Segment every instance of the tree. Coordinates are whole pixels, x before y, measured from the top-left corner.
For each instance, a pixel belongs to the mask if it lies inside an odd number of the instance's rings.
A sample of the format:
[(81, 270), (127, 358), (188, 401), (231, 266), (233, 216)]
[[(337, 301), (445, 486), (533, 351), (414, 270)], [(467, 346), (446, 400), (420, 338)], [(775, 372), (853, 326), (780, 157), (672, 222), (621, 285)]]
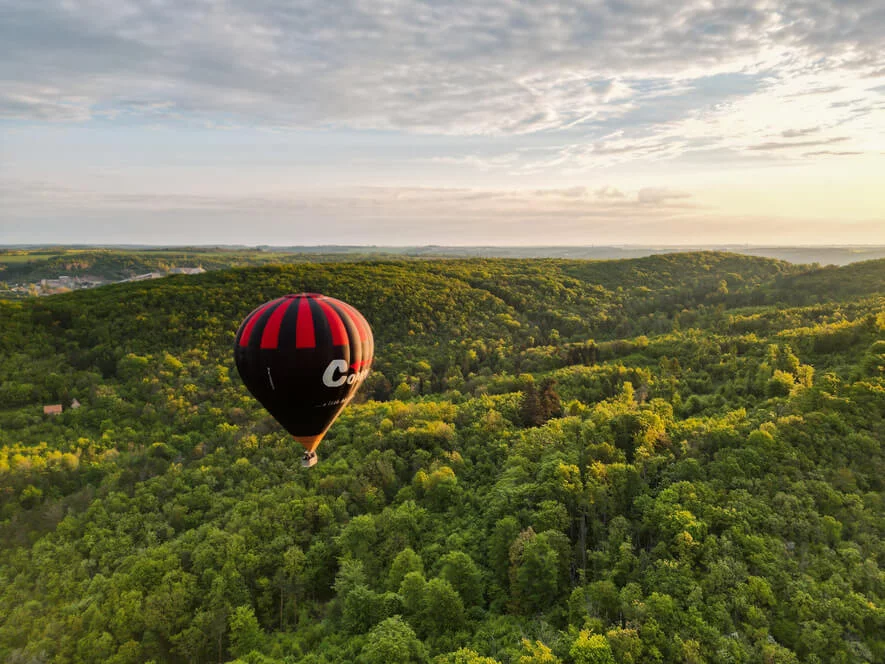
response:
[(473, 650), (465, 648), (462, 648), (457, 651), (434, 657), (433, 664), (500, 664), (500, 662), (490, 657), (483, 657)]
[(450, 583), (452, 587), (456, 590), (466, 606), (477, 606), (483, 603), (483, 580), (481, 572), (471, 557), (462, 551), (454, 551), (445, 555), (441, 560), (440, 577)]
[(519, 523), (513, 516), (506, 516), (496, 522), (488, 542), (489, 566), (492, 570), (495, 579), (501, 588), (505, 589), (509, 587), (510, 552), (512, 544), (520, 532)]
[(399, 589), (399, 593), (403, 600), (404, 611), (407, 619), (414, 625), (420, 625), (426, 607), (425, 598), (425, 591), (427, 583), (422, 574), (418, 572), (410, 572), (405, 575)]
[(230, 651), (236, 657), (241, 657), (254, 650), (259, 650), (263, 640), (263, 633), (259, 625), (252, 606), (238, 606), (230, 616)]
[(283, 557), (282, 574), (282, 582), (280, 586), (280, 596), (279, 617), (281, 629), (285, 629), (285, 622), (284, 605), (287, 590), (291, 598), (292, 607), (297, 616), (298, 598), (303, 584), (302, 578), (306, 563), (306, 556), (301, 548), (296, 545), (286, 549)]
[(367, 578), (362, 561), (346, 558), (341, 561), (339, 570), (335, 578), (334, 589), (339, 599), (343, 599), (356, 587), (360, 585), (367, 586)]
[(370, 631), (359, 656), (359, 663), (364, 664), (388, 664), (394, 662), (405, 664), (422, 664), (427, 661), (426, 649), (416, 636), (413, 630), (397, 615), (386, 619), (377, 625)]
[(615, 661), (619, 664), (641, 664), (642, 660), (642, 643), (635, 629), (631, 629), (617, 628), (606, 632), (606, 638), (610, 645)]
[(863, 359), (861, 366), (866, 376), (885, 376), (885, 340), (878, 340), (871, 345)]
[(775, 370), (772, 376), (766, 384), (766, 395), (770, 397), (782, 397), (789, 396), (796, 383), (794, 376), (792, 374), (779, 370)]
[(442, 466), (432, 472), (423, 483), (423, 487), (429, 503), (432, 508), (441, 511), (452, 505), (461, 492), (457, 478), (451, 467), (447, 466)]
[(604, 636), (597, 634), (592, 634), (587, 630), (582, 630), (579, 634), (578, 638), (574, 641), (569, 651), (570, 656), (575, 664), (616, 664), (615, 660), (608, 642)]
[(618, 615), (620, 608), (620, 599), (618, 589), (612, 581), (609, 580), (595, 581), (587, 586), (587, 598), (592, 609), (595, 614), (607, 622), (614, 622)]
[(511, 563), (511, 597), (521, 613), (528, 615), (549, 609), (558, 595), (560, 571), (560, 560), (557, 551), (549, 542), (547, 538), (536, 536), (533, 530), (529, 528), (521, 533), (511, 547), (510, 555)]
[(435, 578), (427, 583), (424, 593), (425, 608), (422, 622), (425, 634), (435, 634), (455, 631), (461, 628), (465, 621), (464, 606), (461, 598), (449, 582), (445, 579)]
[(342, 615), (342, 622), (345, 629), (352, 634), (356, 634), (366, 632), (383, 618), (379, 613), (378, 595), (364, 585), (356, 585), (344, 598), (344, 603)]
[(403, 612), (401, 597), (394, 593), (379, 594), (363, 585), (358, 585), (352, 589), (344, 599), (342, 622), (346, 630), (353, 634), (364, 633), (384, 619)]
[(541, 400), (533, 379), (525, 381), (523, 389), (523, 397), (520, 412), (520, 416), (523, 426), (528, 427), (533, 427), (540, 426), (545, 421), (543, 415)]
[(559, 396), (555, 388), (556, 382), (555, 378), (547, 377), (541, 382), (538, 399), (539, 403), (540, 416), (544, 422), (554, 417), (559, 417), (562, 412), (562, 408)]
[(414, 572), (423, 575), (424, 571), (423, 562), (420, 556), (411, 548), (407, 547), (398, 553), (392, 563), (388, 575), (388, 588), (393, 591), (397, 591), (400, 587), (407, 573)]
[(354, 517), (344, 529), (338, 539), (338, 544), (342, 551), (354, 558), (360, 560), (370, 569), (374, 560), (374, 546), (377, 540), (377, 532), (373, 516), (368, 514)]
[(562, 660), (554, 655), (551, 649), (542, 642), (537, 640), (533, 643), (527, 639), (522, 639), (523, 654), (519, 657), (518, 664), (561, 664)]

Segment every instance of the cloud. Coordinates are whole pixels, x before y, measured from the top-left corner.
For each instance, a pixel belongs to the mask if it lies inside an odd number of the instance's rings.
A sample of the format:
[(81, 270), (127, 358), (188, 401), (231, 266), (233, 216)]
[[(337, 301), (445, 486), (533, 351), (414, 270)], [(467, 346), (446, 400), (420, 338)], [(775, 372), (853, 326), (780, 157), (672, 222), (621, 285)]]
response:
[(885, 227), (879, 219), (833, 224), (832, 220), (782, 219), (772, 216), (728, 216), (691, 204), (687, 192), (647, 187), (612, 199), (600, 198), (574, 188), (529, 190), (404, 187), (367, 187), (329, 192), (316, 191), (271, 195), (241, 195), (125, 194), (79, 190), (42, 183), (0, 181), (4, 207), (0, 222), (0, 237), (6, 243), (27, 242), (169, 243), (170, 236), (180, 243), (305, 244), (448, 244), (452, 245), (517, 244), (574, 245), (640, 243), (684, 244), (742, 242), (843, 242), (885, 242)]
[(515, 153), (507, 153), (507, 154), (484, 156), (473, 155), (455, 156), (442, 156), (432, 157), (428, 160), (433, 163), (459, 167), (469, 167), (481, 171), (486, 171), (510, 168), (516, 166), (519, 159), (519, 155)]
[(34, 87), (27, 92), (14, 92), (6, 90), (0, 90), (0, 118), (34, 120), (52, 122), (81, 122), (90, 119), (92, 115), (89, 101), (79, 97), (65, 97), (55, 90), (47, 90)]
[(285, 210), (316, 209), (344, 211), (375, 208), (389, 211), (421, 208), (437, 212), (447, 210), (496, 217), (542, 214), (557, 215), (596, 216), (632, 209), (648, 215), (651, 207), (662, 209), (673, 206), (675, 201), (690, 198), (688, 193), (659, 188), (642, 188), (631, 195), (609, 186), (600, 188), (592, 193), (585, 187), (551, 188), (530, 190), (429, 187), (353, 187), (333, 192), (313, 191), (246, 195), (231, 193), (213, 195), (205, 194), (112, 192), (61, 186), (52, 183), (0, 180), (0, 191), (9, 214), (49, 209), (59, 212), (81, 212), (95, 209), (136, 211), (179, 210), (244, 210), (256, 208)]
[(793, 129), (785, 130), (781, 132), (781, 136), (785, 138), (794, 138), (804, 136), (818, 132), (821, 128), (818, 126), (811, 127), (802, 129)]
[[(0, 180), (0, 192), (5, 204), (0, 220), (0, 239), (7, 243), (30, 241), (168, 243), (170, 236), (183, 243), (204, 241), (255, 244), (361, 244), (591, 244), (635, 241), (638, 233), (680, 220), (695, 219), (710, 211), (690, 203), (688, 193), (657, 189), (621, 192), (606, 186), (602, 198), (581, 187), (528, 190), (419, 187), (359, 187), (329, 191), (313, 191), (250, 195), (226, 194), (212, 195), (108, 192), (61, 187), (47, 183)], [(658, 238), (674, 237), (660, 232)]]
[(690, 198), (690, 194), (663, 188), (642, 188), (637, 193), (637, 201), (643, 205), (661, 205), (672, 201)]
[(821, 151), (815, 151), (811, 152), (803, 153), (803, 156), (807, 157), (820, 156), (853, 156), (865, 154), (860, 151), (835, 151), (823, 150)]
[[(683, 120), (727, 102), (734, 94), (749, 95), (774, 82), (787, 65), (860, 79), (882, 69), (885, 62), (885, 26), (879, 2), (854, 2), (850, 12), (823, 0), (771, 4), (749, 0), (712, 3), (693, 0), (679, 4), (602, 0), (586, 3), (563, 3), (550, 0), (491, 0), (481, 3), (451, 0), (421, 3), (393, 3), (377, 0), (324, 3), (317, 0), (237, 0), (208, 4), (198, 0), (146, 3), (135, 0), (6, 0), (0, 25), (0, 43), (5, 45), (0, 71), (4, 83), (0, 111), (6, 118), (75, 121), (90, 117), (211, 117), (264, 126), (373, 129), (450, 134), (522, 135), (623, 121), (631, 126)], [(830, 81), (816, 79), (807, 89), (831, 89)]]
[(605, 200), (608, 199), (622, 199), (626, 197), (625, 193), (618, 189), (610, 186), (605, 186), (595, 190), (594, 193), (597, 198)]
[(773, 150), (792, 149), (802, 147), (810, 147), (826, 145), (847, 141), (850, 138), (842, 136), (843, 137), (836, 137), (824, 140), (815, 140), (788, 142), (767, 142), (749, 146), (745, 149), (752, 150)]

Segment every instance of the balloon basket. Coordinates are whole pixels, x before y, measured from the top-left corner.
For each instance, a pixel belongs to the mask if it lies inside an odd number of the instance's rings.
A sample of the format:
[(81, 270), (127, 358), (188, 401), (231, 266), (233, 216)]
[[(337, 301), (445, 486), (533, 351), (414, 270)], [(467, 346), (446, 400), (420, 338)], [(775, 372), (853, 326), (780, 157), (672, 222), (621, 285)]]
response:
[(318, 459), (316, 452), (305, 452), (305, 453), (302, 459), (302, 466), (307, 468), (317, 465)]

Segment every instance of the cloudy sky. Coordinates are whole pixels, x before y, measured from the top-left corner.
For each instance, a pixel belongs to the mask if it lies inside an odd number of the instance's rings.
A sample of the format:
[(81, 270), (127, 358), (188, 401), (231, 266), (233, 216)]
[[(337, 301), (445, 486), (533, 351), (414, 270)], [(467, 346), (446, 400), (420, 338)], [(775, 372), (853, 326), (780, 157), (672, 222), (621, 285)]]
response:
[(701, 0), (680, 3), (651, 0), (593, 0), (577, 3), (536, 0), (331, 0), (0, 0), (0, 244), (33, 242), (315, 244), (522, 244), (885, 243), (885, 4), (880, 0)]

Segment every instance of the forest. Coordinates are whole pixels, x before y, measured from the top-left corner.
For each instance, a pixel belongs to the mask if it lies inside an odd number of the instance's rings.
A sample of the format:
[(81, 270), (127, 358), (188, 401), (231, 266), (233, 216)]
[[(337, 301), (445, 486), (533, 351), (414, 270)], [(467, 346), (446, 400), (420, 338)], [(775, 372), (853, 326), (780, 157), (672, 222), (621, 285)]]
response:
[[(515, 664), (885, 663), (885, 259), (824, 268), (719, 252), (696, 252), (626, 260), (361, 258), (241, 267), (0, 303), (0, 661), (11, 663), (148, 662)], [(319, 449), (320, 464), (302, 469), (301, 450), (246, 390), (233, 365), (233, 341), (241, 319), (265, 300), (301, 291), (321, 292), (353, 304), (373, 326), (376, 357), (372, 372)]]

